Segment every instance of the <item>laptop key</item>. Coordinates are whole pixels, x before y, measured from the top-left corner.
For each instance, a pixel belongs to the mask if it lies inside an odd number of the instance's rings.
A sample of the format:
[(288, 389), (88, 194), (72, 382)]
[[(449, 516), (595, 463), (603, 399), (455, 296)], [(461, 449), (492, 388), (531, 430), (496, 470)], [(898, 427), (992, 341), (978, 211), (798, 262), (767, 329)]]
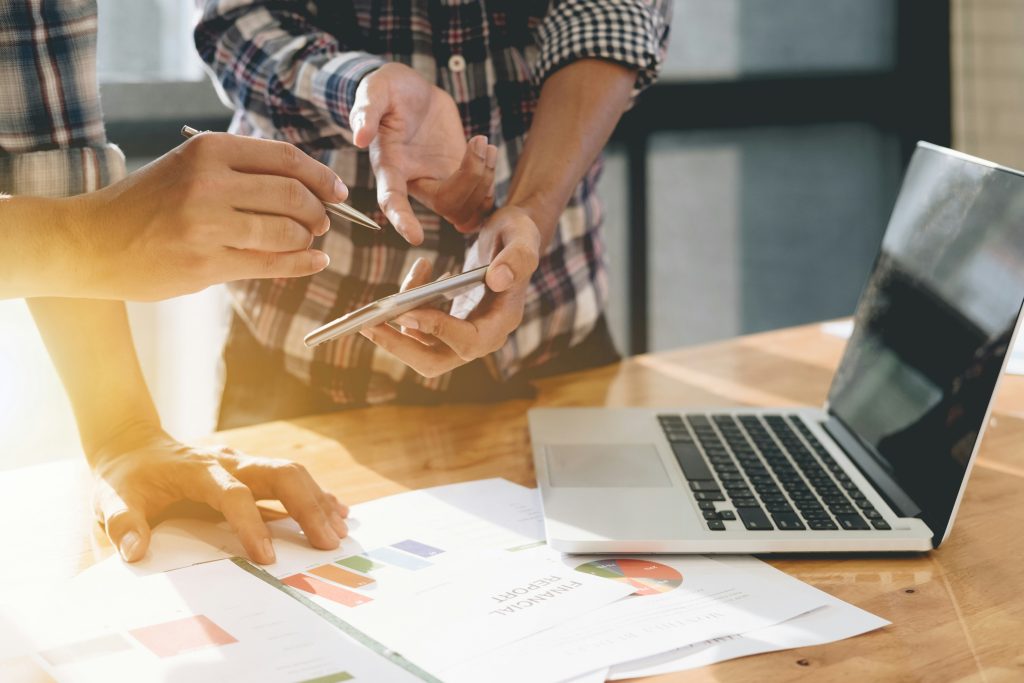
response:
[(859, 515), (855, 513), (850, 514), (837, 514), (836, 518), (842, 528), (848, 530), (864, 530), (870, 528), (863, 518)]
[(806, 528), (803, 523), (795, 513), (780, 512), (771, 514), (776, 526), (781, 530), (802, 530)]
[(703, 516), (705, 520), (710, 520), (719, 519), (719, 515), (716, 511), (712, 510), (703, 510)]
[(891, 528), (889, 524), (883, 520), (879, 519), (874, 519), (871, 521), (873, 528), (880, 530), (890, 530)]
[(769, 530), (774, 529), (772, 525), (764, 511), (759, 507), (737, 507), (737, 512), (744, 525), (747, 530)]
[(672, 444), (672, 449), (679, 464), (683, 471), (685, 477), (689, 480), (705, 480), (714, 479), (708, 466), (698, 448), (691, 443), (684, 443), (680, 442)]
[(717, 519), (715, 520), (707, 520), (707, 525), (710, 530), (717, 531), (721, 531), (725, 530), (725, 526), (723, 521)]
[(869, 519), (876, 520), (882, 518), (881, 514), (875, 509), (865, 510), (865, 514)]
[(716, 490), (717, 491), (699, 491), (694, 493), (695, 498), (699, 501), (726, 501), (725, 497), (720, 491)]
[(720, 491), (719, 487), (716, 481), (708, 479), (710, 480), (691, 480), (689, 483), (691, 490), (696, 491)]
[(715, 503), (711, 501), (698, 501), (698, 506), (702, 511), (711, 510), (715, 510)]
[(735, 520), (737, 515), (731, 510), (723, 510), (718, 513), (720, 519), (725, 520)]
[(809, 522), (810, 529), (815, 530), (835, 530), (838, 528), (836, 524), (829, 519), (825, 520), (810, 520)]

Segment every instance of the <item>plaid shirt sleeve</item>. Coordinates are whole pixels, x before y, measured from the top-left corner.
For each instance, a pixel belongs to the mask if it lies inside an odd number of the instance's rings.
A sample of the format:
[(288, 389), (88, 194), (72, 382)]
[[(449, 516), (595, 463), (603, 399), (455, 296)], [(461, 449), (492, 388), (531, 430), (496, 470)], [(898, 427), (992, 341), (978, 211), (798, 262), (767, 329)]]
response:
[(556, 0), (538, 29), (538, 37), (541, 50), (536, 72), (538, 81), (543, 82), (550, 74), (573, 61), (585, 58), (595, 58), (615, 62), (638, 70), (634, 96), (654, 83), (666, 55), (672, 9), (672, 0)]
[(349, 117), (358, 84), (365, 75), (387, 62), (379, 57), (364, 52), (347, 49), (336, 37), (318, 27), (309, 4), (302, 0), (204, 0), (202, 18), (195, 32), (196, 45), (202, 58), (211, 68), (222, 89), (236, 107), (246, 111), (247, 117), (264, 135), (284, 138), (295, 143), (305, 143), (339, 135), (351, 142)]
[(18, 195), (69, 196), (95, 190), (125, 176), (125, 162), (120, 150), (107, 142), (100, 106), (96, 67), (97, 6), (93, 0), (72, 0), (57, 2), (38, 0), (22, 0), (18, 2), (0, 3), (0, 72), (3, 76), (3, 86), (0, 92), (0, 192)]

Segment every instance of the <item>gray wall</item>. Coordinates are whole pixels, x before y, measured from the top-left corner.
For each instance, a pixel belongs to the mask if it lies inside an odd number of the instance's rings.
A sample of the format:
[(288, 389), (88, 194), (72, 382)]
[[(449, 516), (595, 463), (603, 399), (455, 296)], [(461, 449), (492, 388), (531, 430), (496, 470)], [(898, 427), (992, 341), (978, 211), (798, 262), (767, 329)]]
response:
[[(648, 169), (650, 349), (657, 350), (850, 314), (874, 258), (898, 185), (901, 167), (896, 140), (869, 126), (854, 122), (823, 125), (659, 133), (651, 137)], [(753, 76), (872, 71), (891, 68), (895, 55), (895, 0), (677, 0), (670, 54), (662, 81), (725, 80)], [(612, 263), (613, 290), (609, 318), (620, 349), (626, 348), (629, 303), (626, 291), (628, 238), (625, 156), (621, 148), (612, 147), (601, 189), (608, 206), (606, 232)]]

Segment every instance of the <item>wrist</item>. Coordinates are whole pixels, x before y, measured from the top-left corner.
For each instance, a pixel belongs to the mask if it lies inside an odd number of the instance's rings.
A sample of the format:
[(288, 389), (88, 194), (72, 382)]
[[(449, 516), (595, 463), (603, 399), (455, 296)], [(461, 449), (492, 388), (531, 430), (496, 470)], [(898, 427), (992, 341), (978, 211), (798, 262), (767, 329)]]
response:
[(529, 194), (513, 192), (506, 203), (506, 207), (514, 208), (526, 214), (537, 227), (540, 239), (541, 252), (545, 251), (553, 238), (559, 219), (564, 208), (564, 203), (546, 195), (542, 191)]
[(133, 451), (155, 444), (173, 444), (175, 440), (163, 430), (158, 418), (142, 416), (132, 416), (112, 427), (100, 438), (90, 443), (83, 443), (88, 461), (95, 467)]
[(79, 244), (73, 225), (74, 208), (72, 200), (64, 199), (24, 196), (3, 199), (12, 209), (4, 214), (16, 229), (8, 253), (13, 257), (9, 265), (15, 283), (21, 283), (18, 289), (21, 296), (38, 297), (67, 295), (77, 290), (77, 282), (73, 276)]

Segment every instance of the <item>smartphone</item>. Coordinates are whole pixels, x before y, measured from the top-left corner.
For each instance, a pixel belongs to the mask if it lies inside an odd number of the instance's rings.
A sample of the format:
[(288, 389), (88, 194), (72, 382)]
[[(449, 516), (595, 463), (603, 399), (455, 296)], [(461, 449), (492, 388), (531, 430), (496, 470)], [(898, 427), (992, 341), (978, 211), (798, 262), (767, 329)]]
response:
[(305, 347), (310, 348), (335, 338), (355, 333), (364, 328), (378, 325), (392, 320), (406, 312), (425, 306), (446, 302), (461, 294), (483, 285), (488, 266), (484, 266), (472, 270), (382, 298), (332, 321), (312, 331), (304, 337)]

